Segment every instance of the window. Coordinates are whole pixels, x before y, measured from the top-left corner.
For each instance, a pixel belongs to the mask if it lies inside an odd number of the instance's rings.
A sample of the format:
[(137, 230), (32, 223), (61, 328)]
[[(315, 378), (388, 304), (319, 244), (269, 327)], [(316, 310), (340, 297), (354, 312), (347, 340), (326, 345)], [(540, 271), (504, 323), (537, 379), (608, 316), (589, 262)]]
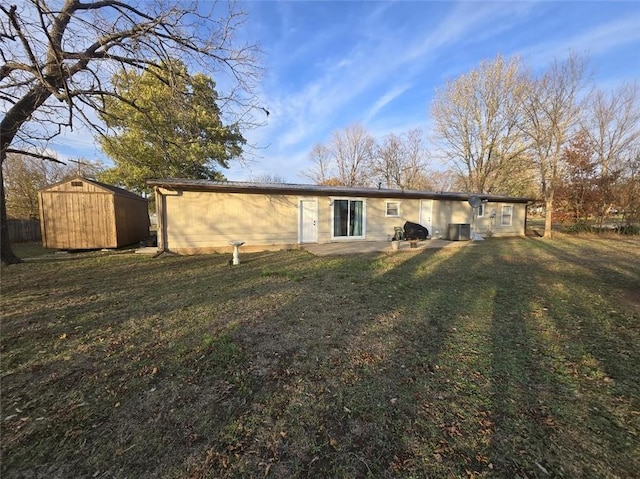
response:
[(400, 215), (400, 202), (396, 201), (387, 201), (385, 204), (385, 211), (386, 209), (385, 216), (388, 217), (399, 217)]
[(502, 210), (501, 222), (501, 226), (511, 226), (512, 222), (513, 206), (511, 205), (503, 205)]
[(333, 237), (364, 237), (364, 200), (336, 199), (333, 202)]
[(81, 181), (72, 181), (71, 184), (72, 187), (81, 187), (83, 186), (83, 182)]
[(483, 217), (484, 215), (485, 208), (485, 204), (483, 203), (479, 205), (477, 209), (477, 217)]

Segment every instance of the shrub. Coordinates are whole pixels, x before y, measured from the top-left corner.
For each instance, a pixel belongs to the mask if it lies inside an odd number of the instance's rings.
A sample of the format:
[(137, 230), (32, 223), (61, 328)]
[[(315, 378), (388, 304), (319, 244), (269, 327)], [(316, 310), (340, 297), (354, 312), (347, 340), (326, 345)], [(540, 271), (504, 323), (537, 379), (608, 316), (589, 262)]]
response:
[(565, 232), (572, 234), (589, 233), (593, 232), (594, 230), (589, 222), (585, 220), (578, 220), (578, 221), (565, 225)]
[(636, 224), (628, 223), (624, 223), (626, 224), (621, 224), (616, 227), (615, 230), (617, 233), (625, 235), (640, 235), (640, 225)]

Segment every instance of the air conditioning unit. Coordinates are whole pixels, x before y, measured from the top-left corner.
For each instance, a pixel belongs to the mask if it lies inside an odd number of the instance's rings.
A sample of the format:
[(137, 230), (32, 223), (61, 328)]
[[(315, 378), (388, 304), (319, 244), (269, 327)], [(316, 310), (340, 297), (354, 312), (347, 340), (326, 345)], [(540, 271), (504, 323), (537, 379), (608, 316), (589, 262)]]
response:
[(452, 241), (469, 241), (471, 238), (471, 224), (449, 224), (448, 233), (448, 239)]

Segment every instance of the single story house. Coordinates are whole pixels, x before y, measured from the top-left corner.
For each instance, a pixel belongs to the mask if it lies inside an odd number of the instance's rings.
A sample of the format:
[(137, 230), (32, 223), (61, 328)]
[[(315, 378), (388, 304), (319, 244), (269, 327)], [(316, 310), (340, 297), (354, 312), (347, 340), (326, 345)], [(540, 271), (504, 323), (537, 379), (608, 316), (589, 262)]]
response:
[[(158, 229), (158, 250), (187, 254), (230, 251), (232, 240), (245, 242), (244, 251), (252, 251), (292, 247), (306, 243), (322, 243), (346, 241), (387, 241), (393, 237), (395, 227), (402, 227), (406, 221), (418, 223), (426, 227), (433, 238), (448, 238), (457, 225), (470, 225), (476, 233), (498, 236), (524, 236), (527, 205), (533, 200), (526, 198), (487, 194), (477, 195), (454, 193), (290, 184), (272, 184), (175, 179), (154, 179), (146, 182), (155, 188)], [(478, 204), (478, 196), (481, 205), (473, 209), (469, 199)]]

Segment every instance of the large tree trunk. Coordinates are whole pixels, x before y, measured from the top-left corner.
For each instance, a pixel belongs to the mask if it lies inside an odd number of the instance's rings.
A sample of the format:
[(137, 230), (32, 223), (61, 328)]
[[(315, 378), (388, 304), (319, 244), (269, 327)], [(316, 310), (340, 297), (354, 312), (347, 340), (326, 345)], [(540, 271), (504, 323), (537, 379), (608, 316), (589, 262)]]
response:
[(544, 238), (552, 238), (552, 218), (553, 212), (554, 194), (554, 190), (552, 186), (548, 186), (545, 192), (545, 219)]
[[(42, 106), (47, 99), (51, 96), (51, 91), (40, 85), (36, 85), (25, 95), (10, 108), (0, 122), (0, 171), (7, 156), (7, 152), (20, 128), (28, 120), (32, 113)], [(11, 244), (9, 240), (9, 226), (7, 222), (7, 204), (4, 192), (4, 177), (1, 171), (0, 174), (1, 184), (0, 189), (0, 229), (2, 232), (0, 239), (0, 258), (3, 264), (13, 264), (20, 263), (20, 259), (16, 256), (11, 248)]]
[(14, 254), (14, 253), (11, 247), (9, 233), (6, 210), (6, 206), (3, 175), (1, 166), (0, 169), (0, 227), (1, 231), (0, 242), (0, 259), (2, 265), (16, 264), (22, 261)]
[[(37, 85), (25, 95), (17, 102), (12, 107), (5, 115), (0, 123), (0, 169), (1, 170), (7, 155), (7, 151), (11, 145), (19, 129), (40, 106), (51, 96), (51, 92), (41, 85)], [(15, 255), (11, 247), (10, 242), (6, 210), (6, 201), (3, 175), (0, 171), (0, 179), (2, 179), (0, 187), (0, 260), (3, 265), (14, 264), (21, 262), (19, 258)]]

